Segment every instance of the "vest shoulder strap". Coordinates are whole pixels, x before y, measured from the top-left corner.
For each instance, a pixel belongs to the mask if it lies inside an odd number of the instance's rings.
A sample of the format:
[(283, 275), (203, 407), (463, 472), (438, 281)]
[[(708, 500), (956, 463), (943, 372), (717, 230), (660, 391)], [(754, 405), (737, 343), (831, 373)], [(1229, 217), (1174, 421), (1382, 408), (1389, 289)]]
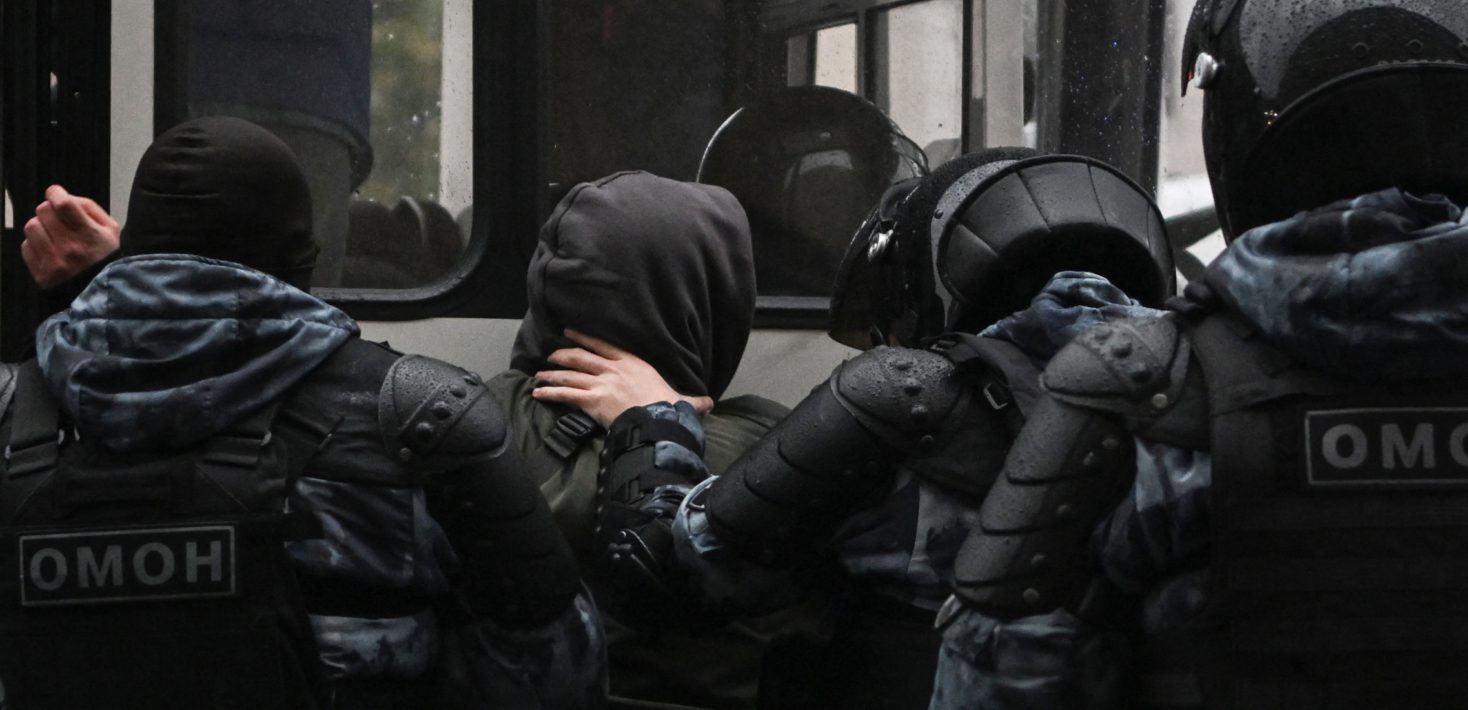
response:
[(931, 348), (949, 359), (962, 376), (969, 377), (987, 405), (997, 413), (1012, 435), (1016, 436), (1023, 427), (1026, 415), (1032, 412), (1041, 393), (1039, 384), (1040, 370), (1024, 352), (1010, 342), (968, 333), (953, 333), (941, 337)]
[(56, 469), (60, 453), (59, 405), (46, 386), (37, 362), (33, 358), (20, 365), (15, 380), (10, 436), (5, 449), (5, 473), (0, 482), (0, 522), (11, 521)]

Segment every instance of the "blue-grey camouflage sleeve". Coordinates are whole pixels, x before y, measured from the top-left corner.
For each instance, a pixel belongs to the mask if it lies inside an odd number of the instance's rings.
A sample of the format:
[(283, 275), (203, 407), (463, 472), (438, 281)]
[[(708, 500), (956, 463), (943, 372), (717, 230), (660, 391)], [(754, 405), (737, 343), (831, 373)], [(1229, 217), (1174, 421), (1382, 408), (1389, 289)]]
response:
[(451, 637), (456, 643), (446, 647), (446, 664), (452, 672), (461, 673), (473, 683), (478, 695), (470, 706), (493, 708), (548, 708), (572, 710), (593, 710), (605, 707), (607, 691), (605, 638), (598, 613), (589, 593), (583, 591), (566, 611), (548, 623), (534, 628), (509, 628), (484, 620), (456, 629)]
[[(704, 437), (698, 415), (687, 403), (655, 403), (631, 410), (618, 417), (609, 430), (599, 488), (598, 547), (602, 550), (594, 585), (602, 602), (623, 622), (657, 624), (672, 616), (723, 618), (768, 608), (770, 587), (761, 582), (769, 576), (726, 553), (709, 528), (699, 500), (712, 481), (701, 455)], [(790, 586), (780, 582), (773, 587)]]
[(716, 615), (727, 617), (758, 614), (790, 606), (798, 601), (802, 587), (795, 578), (793, 569), (766, 566), (747, 556), (737, 554), (724, 543), (710, 526), (703, 501), (705, 493), (718, 478), (709, 478), (694, 488), (679, 507), (672, 523), (675, 560), (684, 585), (699, 601), (702, 608)]
[(1120, 589), (1140, 598), (1143, 629), (1153, 631), (1179, 624), (1192, 616), (1202, 605), (1204, 575), (1179, 573), (1194, 566), (1187, 563), (1207, 553), (1211, 535), (1209, 496), (1211, 481), (1211, 457), (1206, 453), (1138, 440), (1136, 444), (1137, 473), (1132, 489), (1113, 514), (1099, 525), (1092, 539), (1097, 559), (1106, 577)]
[(1124, 650), (1122, 635), (1082, 622), (1064, 608), (1045, 614), (1004, 621), (984, 615), (967, 605), (945, 627), (930, 710), (1017, 710), (1115, 707), (1121, 696), (1124, 668), (1115, 661)]
[[(963, 607), (945, 627), (931, 710), (966, 708), (1107, 708), (1120, 706), (1124, 667), (1119, 660), (1126, 657), (1125, 638), (1118, 632), (1079, 620), (1066, 610), (1005, 621), (990, 617), (971, 607)], [(1137, 440), (1137, 475), (1131, 491), (1114, 512), (1098, 526), (1091, 543), (1104, 575), (1123, 591), (1142, 599), (1143, 627), (1154, 628), (1177, 623), (1197, 608), (1202, 599), (1201, 575), (1175, 575), (1188, 559), (1207, 551), (1209, 530), (1207, 494), (1212, 475), (1209, 454)]]

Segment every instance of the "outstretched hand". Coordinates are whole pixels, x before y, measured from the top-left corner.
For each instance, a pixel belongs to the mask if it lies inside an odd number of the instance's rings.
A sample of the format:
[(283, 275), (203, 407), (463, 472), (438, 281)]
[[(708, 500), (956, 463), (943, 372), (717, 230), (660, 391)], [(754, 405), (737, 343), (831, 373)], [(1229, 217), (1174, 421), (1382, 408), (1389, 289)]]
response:
[(537, 372), (536, 377), (546, 383), (533, 390), (532, 396), (540, 400), (564, 403), (578, 407), (604, 427), (608, 426), (622, 413), (630, 408), (660, 402), (688, 401), (701, 414), (713, 409), (713, 399), (706, 396), (685, 396), (675, 391), (652, 366), (643, 360), (602, 340), (568, 329), (564, 335), (581, 347), (557, 349), (546, 359), (564, 369)]
[(21, 245), (22, 258), (37, 284), (44, 289), (54, 287), (76, 276), (114, 252), (119, 246), (120, 226), (97, 202), (88, 198), (72, 195), (59, 185), (51, 185), (46, 192), (46, 200), (36, 207), (35, 216), (24, 225), (25, 238)]

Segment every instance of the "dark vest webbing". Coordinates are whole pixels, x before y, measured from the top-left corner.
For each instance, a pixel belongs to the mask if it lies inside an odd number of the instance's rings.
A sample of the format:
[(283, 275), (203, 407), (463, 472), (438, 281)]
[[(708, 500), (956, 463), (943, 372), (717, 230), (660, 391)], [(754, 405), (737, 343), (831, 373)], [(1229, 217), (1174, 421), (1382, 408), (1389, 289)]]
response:
[(1207, 380), (1212, 416), (1212, 522), (1215, 533), (1213, 592), (1227, 623), (1202, 655), (1201, 695), (1206, 707), (1233, 708), (1449, 707), (1468, 696), (1468, 550), (1468, 380), (1366, 384), (1333, 379), (1305, 370), (1227, 316), (1207, 316), (1190, 329)]
[(1024, 425), (1025, 417), (1033, 408), (1040, 395), (1039, 381), (1040, 371), (1031, 359), (1017, 347), (1007, 341), (970, 334), (961, 333), (942, 336), (932, 348), (953, 362), (958, 371), (975, 378), (975, 385), (988, 406), (1000, 414), (1012, 435), (1017, 435)]
[(527, 462), (537, 484), (542, 484), (557, 475), (569, 460), (585, 443), (604, 431), (596, 421), (579, 409), (560, 416), (542, 440), (540, 445), (527, 456)]

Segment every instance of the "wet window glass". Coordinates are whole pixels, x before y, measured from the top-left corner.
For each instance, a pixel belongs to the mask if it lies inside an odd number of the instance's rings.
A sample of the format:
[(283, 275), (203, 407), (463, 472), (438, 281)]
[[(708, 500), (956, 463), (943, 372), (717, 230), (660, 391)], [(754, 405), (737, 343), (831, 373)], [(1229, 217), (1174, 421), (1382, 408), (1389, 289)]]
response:
[(839, 89), (853, 93), (858, 91), (857, 27), (854, 22), (818, 30), (814, 34), (814, 61), (813, 84)]
[(547, 161), (549, 189), (547, 211), (572, 185), (623, 170), (643, 170), (674, 179), (694, 180), (706, 143), (731, 110), (726, 105), (726, 3), (716, 0), (550, 0), (544, 4), (547, 15), (547, 137), (542, 149)]
[(279, 0), (194, 0), (187, 4), (180, 54), (184, 63), (183, 109), (187, 116), (236, 115), (268, 127), (289, 145), (303, 165), (313, 195), (315, 236), (322, 249), (312, 286), (360, 288), (406, 288), (430, 284), (453, 270), (467, 242), (471, 218), (472, 146), (472, 0), (320, 0), (308, 3)]
[(876, 104), (890, 115), (907, 136), (924, 149), (931, 165), (939, 165), (961, 152), (962, 118), (963, 3), (959, 0), (928, 0), (873, 14), (874, 42), (871, 61), (876, 69), (873, 97)]
[(1158, 204), (1164, 215), (1173, 218), (1201, 213), (1205, 216), (1174, 223), (1172, 236), (1189, 254), (1177, 257), (1181, 265), (1193, 258), (1199, 268), (1207, 264), (1223, 250), (1224, 242), (1221, 232), (1211, 232), (1212, 222), (1206, 215), (1212, 206), (1213, 200), (1202, 147), (1202, 110), (1205, 92), (1193, 88), (1182, 95), (1183, 78), (1180, 57), (1192, 5), (1185, 0), (1168, 0), (1164, 29), (1164, 54), (1169, 60), (1162, 63), (1157, 195)]
[[(1160, 152), (1159, 159), (1159, 198), (1178, 203), (1178, 209), (1207, 206), (1211, 201), (1202, 148), (1201, 128), (1204, 91), (1191, 90), (1184, 96), (1181, 91), (1183, 80), (1179, 61), (1166, 61), (1162, 65)], [(1169, 0), (1167, 9), (1164, 57), (1180, 57), (1190, 11), (1190, 4), (1181, 0)]]
[(786, 83), (790, 86), (804, 86), (812, 83), (814, 64), (814, 33), (805, 33), (795, 35), (786, 40)]

